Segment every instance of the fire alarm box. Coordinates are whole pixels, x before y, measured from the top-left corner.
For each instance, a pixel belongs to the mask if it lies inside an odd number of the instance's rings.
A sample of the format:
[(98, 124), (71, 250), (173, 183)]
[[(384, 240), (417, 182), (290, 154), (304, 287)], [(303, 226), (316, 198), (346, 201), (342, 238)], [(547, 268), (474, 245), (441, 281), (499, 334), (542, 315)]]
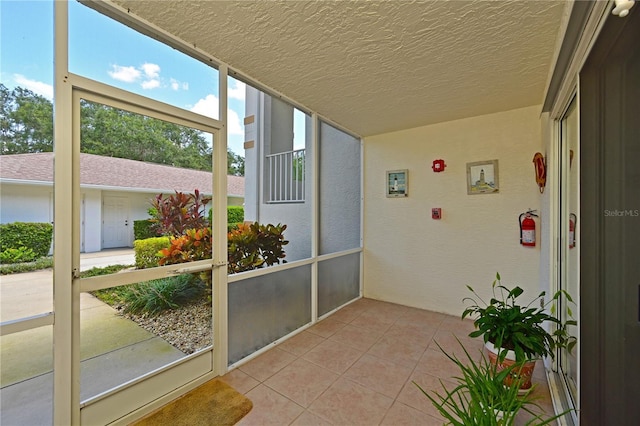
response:
[(441, 208), (432, 208), (432, 219), (436, 219), (437, 220), (441, 219), (442, 215), (441, 214)]
[(445, 170), (446, 165), (444, 161), (445, 160), (439, 159), (433, 161), (432, 168), (434, 172), (441, 172)]

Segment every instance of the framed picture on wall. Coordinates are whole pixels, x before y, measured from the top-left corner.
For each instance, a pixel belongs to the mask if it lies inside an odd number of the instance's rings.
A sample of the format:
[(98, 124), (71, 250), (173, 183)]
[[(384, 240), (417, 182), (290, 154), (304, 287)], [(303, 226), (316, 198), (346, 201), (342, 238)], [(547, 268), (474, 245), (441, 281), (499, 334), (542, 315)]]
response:
[(407, 168), (402, 170), (392, 170), (386, 172), (386, 196), (391, 198), (406, 197), (408, 196), (408, 172)]
[(467, 191), (469, 195), (495, 193), (499, 193), (499, 188), (498, 159), (492, 160), (467, 163)]

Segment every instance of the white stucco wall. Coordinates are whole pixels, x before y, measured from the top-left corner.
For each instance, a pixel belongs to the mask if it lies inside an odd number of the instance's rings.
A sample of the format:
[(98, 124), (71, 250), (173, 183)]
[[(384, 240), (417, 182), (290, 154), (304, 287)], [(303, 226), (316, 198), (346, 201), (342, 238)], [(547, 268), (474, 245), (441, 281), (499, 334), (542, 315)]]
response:
[(0, 186), (0, 223), (25, 222), (50, 222), (53, 220), (52, 187), (49, 185), (32, 185), (4, 183)]
[[(490, 286), (498, 270), (505, 285), (519, 284), (532, 299), (538, 293), (540, 266), (540, 240), (534, 249), (519, 245), (518, 215), (528, 209), (540, 209), (541, 196), (535, 182), (532, 158), (541, 145), (540, 106), (526, 108), (368, 137), (364, 140), (365, 172), (364, 245), (365, 249), (364, 296), (457, 315), (464, 309), (463, 298), (469, 295), (466, 285), (472, 285), (483, 297), (490, 295)], [(466, 180), (466, 162), (499, 159), (499, 194), (467, 195)], [(409, 197), (401, 199), (385, 198), (385, 170), (409, 169)], [(434, 173), (431, 168), (434, 159), (444, 159), (447, 166), (444, 172)], [(442, 208), (442, 220), (431, 220), (431, 210), (434, 206)]]
[(84, 224), (81, 224), (81, 240), (84, 239), (84, 243), (81, 249), (85, 252), (94, 252), (102, 250), (102, 191), (97, 189), (86, 189), (81, 192), (84, 201), (83, 212)]

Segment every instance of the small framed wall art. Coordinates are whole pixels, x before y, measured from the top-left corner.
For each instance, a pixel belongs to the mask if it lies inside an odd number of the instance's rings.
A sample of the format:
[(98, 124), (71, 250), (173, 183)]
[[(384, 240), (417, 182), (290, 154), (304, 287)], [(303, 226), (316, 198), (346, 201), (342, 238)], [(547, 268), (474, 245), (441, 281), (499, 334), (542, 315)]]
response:
[(498, 164), (498, 159), (494, 160), (467, 163), (467, 191), (469, 195), (495, 193), (499, 193)]
[(386, 172), (386, 196), (391, 198), (408, 197), (408, 172), (407, 168), (402, 170), (392, 170)]

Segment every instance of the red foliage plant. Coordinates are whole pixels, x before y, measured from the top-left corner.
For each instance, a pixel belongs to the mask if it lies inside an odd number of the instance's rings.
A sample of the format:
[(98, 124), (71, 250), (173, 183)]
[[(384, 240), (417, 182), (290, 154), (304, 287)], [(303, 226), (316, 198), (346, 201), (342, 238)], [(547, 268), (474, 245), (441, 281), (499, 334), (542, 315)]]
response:
[(201, 195), (198, 189), (194, 189), (194, 194), (183, 193), (175, 190), (175, 195), (164, 197), (163, 194), (158, 194), (151, 202), (152, 205), (156, 212), (155, 217), (151, 219), (153, 229), (160, 235), (180, 236), (185, 235), (186, 231), (190, 229), (199, 229), (208, 227), (209, 225), (205, 212), (206, 205), (211, 201), (211, 197), (205, 197)]
[(160, 260), (159, 265), (165, 265), (189, 262), (212, 258), (212, 237), (210, 228), (201, 228), (199, 229), (190, 229), (186, 230), (184, 235), (170, 238), (170, 246), (159, 251)]

